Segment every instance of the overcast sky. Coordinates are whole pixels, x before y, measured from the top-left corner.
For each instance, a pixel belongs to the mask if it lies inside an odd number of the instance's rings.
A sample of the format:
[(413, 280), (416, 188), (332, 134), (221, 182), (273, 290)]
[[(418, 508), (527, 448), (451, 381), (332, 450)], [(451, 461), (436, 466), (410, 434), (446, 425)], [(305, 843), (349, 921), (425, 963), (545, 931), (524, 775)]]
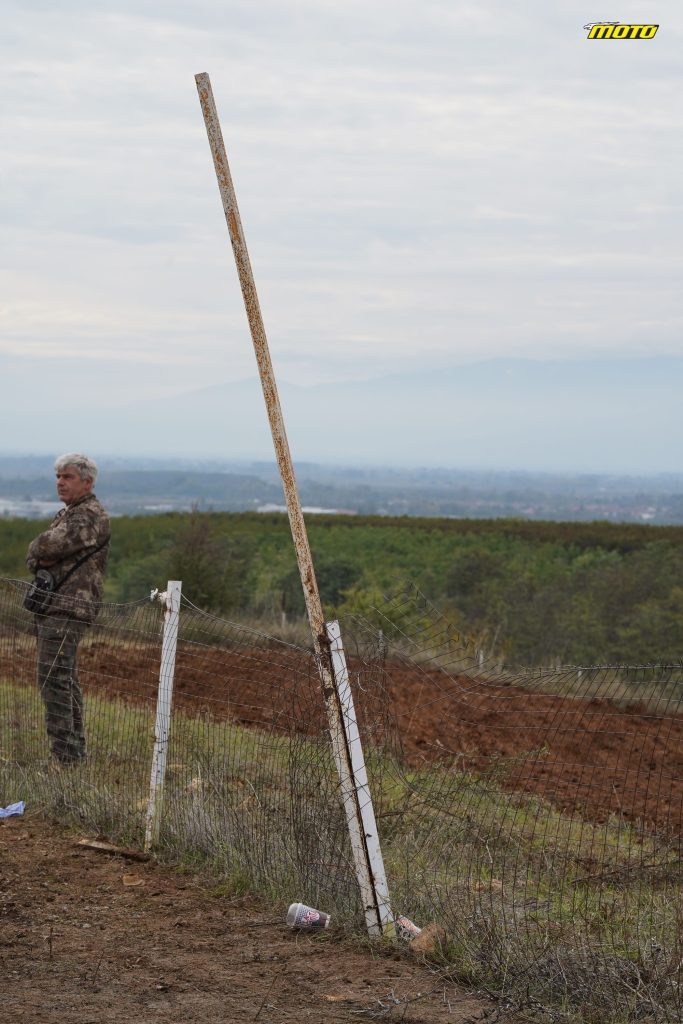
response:
[[(255, 364), (194, 82), (196, 72), (210, 73), (277, 374), (284, 380), (307, 384), (434, 370), (498, 356), (552, 359), (682, 354), (683, 13), (678, 2), (523, 2), (438, 0), (223, 0), (163, 1), (1, 0), (0, 73), (2, 77), (0, 371), (28, 403), (37, 377), (71, 390), (62, 413), (81, 388), (108, 405), (128, 398), (157, 397), (255, 375)], [(582, 24), (601, 19), (661, 24), (652, 41), (588, 41)]]

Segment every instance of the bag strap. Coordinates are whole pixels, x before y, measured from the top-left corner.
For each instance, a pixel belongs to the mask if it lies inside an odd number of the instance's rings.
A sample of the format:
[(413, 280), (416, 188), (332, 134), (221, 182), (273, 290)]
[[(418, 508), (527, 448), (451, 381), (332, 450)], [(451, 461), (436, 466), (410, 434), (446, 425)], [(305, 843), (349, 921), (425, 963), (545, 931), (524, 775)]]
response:
[(59, 590), (66, 581), (82, 564), (110, 543), (111, 535), (104, 542), (80, 558), (75, 564), (53, 588), (53, 593)]

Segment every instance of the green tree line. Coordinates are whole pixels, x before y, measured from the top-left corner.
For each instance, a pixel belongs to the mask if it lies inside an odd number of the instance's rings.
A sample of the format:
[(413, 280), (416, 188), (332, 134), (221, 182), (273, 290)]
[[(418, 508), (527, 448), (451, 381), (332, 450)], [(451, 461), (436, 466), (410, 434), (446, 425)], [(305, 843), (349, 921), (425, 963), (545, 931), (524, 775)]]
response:
[[(517, 664), (644, 662), (680, 659), (683, 653), (683, 528), (595, 523), (560, 523), (519, 520), (457, 520), (371, 517), (309, 516), (308, 527), (320, 591), (328, 614), (342, 615), (364, 610), (401, 578), (413, 580), (463, 634), (471, 635), (490, 653)], [(287, 517), (280, 514), (194, 513), (114, 518), (106, 598), (120, 603), (139, 599), (172, 578), (182, 579), (184, 594), (199, 607), (228, 616), (261, 620), (265, 627), (304, 616), (303, 599)], [(37, 521), (0, 520), (0, 575), (27, 578), (23, 557), (29, 541), (44, 526)]]

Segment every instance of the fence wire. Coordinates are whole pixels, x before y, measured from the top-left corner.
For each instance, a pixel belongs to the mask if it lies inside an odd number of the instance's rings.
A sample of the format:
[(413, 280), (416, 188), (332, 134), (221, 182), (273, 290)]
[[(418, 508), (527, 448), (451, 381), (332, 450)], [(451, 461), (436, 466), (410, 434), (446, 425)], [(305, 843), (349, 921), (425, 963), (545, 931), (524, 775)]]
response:
[[(586, 666), (529, 672), (502, 667), (457, 634), (415, 588), (405, 585), (364, 614), (341, 624), (393, 909), (422, 925), (434, 920), (447, 930), (442, 966), (464, 980), (489, 986), (530, 1011), (576, 1019), (678, 1021), (682, 1015), (683, 920), (680, 838), (683, 832), (683, 665)], [(285, 905), (297, 899), (333, 913), (336, 923), (361, 928), (363, 917), (313, 652), (208, 614), (182, 599), (171, 730), (159, 844), (168, 855), (212, 864), (231, 888), (254, 888)], [(115, 839), (142, 844), (149, 788), (163, 618), (160, 604), (107, 605), (80, 642), (78, 662), (85, 703), (86, 760), (56, 767), (46, 737), (44, 703), (37, 688), (35, 622), (21, 606), (26, 584), (0, 580), (0, 800), (26, 799)]]
[(414, 587), (407, 584), (352, 624), (354, 634), (382, 647), (383, 679), (401, 755), (383, 763), (383, 778), (375, 780), (374, 791), (394, 794), (382, 834), (393, 902), (418, 921), (434, 919), (445, 926), (463, 975), (499, 986), (519, 1003), (572, 1013), (581, 1020), (681, 1020), (682, 1012), (683, 918), (681, 856), (683, 825), (683, 665), (587, 666), (529, 672), (501, 667), (463, 639)]
[[(213, 864), (231, 886), (253, 888), (278, 898), (324, 906), (352, 928), (363, 920), (315, 660), (312, 652), (206, 614), (182, 599), (173, 689), (173, 712), (158, 846), (170, 855)], [(103, 605), (95, 623), (85, 633), (78, 647), (78, 675), (83, 692), (87, 758), (63, 764), (52, 756), (46, 729), (46, 705), (39, 691), (41, 667), (37, 656), (36, 619), (22, 608), (27, 585), (20, 581), (0, 581), (0, 757), (4, 776), (1, 796), (11, 800), (29, 797), (51, 811), (75, 819), (122, 842), (141, 845), (144, 841), (152, 762), (164, 612), (160, 604)]]
[[(159, 637), (162, 612), (148, 601), (122, 606), (103, 606), (96, 624), (79, 641), (78, 672), (86, 700), (87, 756), (69, 773), (66, 765), (51, 756), (46, 727), (46, 704), (40, 691), (53, 686), (51, 716), (54, 727), (60, 729), (62, 719), (73, 718), (72, 696), (59, 642), (43, 644), (42, 656), (37, 655), (37, 623), (46, 624), (50, 617), (33, 617), (21, 605), (28, 586), (20, 582), (0, 581), (0, 755), (3, 772), (2, 797), (11, 800), (14, 790), (34, 804), (39, 803), (64, 817), (75, 817), (109, 833), (133, 838), (138, 834), (135, 827), (148, 791), (150, 734), (153, 730), (159, 665)], [(139, 682), (133, 693), (130, 682), (133, 677)]]

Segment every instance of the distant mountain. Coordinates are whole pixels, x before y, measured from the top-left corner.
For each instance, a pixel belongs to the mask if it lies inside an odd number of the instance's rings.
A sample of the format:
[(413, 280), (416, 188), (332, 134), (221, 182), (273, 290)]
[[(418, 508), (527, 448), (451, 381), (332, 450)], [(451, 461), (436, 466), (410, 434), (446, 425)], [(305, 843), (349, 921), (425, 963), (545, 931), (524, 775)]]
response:
[[(292, 454), (297, 460), (349, 464), (514, 469), (559, 472), (651, 473), (680, 471), (681, 395), (683, 388), (683, 359), (658, 357), (637, 359), (557, 361), (498, 359), (446, 370), (305, 388), (286, 382), (279, 387)], [(272, 459), (272, 448), (260, 383), (254, 378), (179, 394), (175, 398), (94, 408), (87, 397), (60, 410), (58, 396), (37, 405), (31, 416), (13, 409), (11, 393), (0, 412), (0, 433), (4, 450), (43, 451), (50, 445), (55, 451), (83, 447), (100, 454), (230, 459)]]

